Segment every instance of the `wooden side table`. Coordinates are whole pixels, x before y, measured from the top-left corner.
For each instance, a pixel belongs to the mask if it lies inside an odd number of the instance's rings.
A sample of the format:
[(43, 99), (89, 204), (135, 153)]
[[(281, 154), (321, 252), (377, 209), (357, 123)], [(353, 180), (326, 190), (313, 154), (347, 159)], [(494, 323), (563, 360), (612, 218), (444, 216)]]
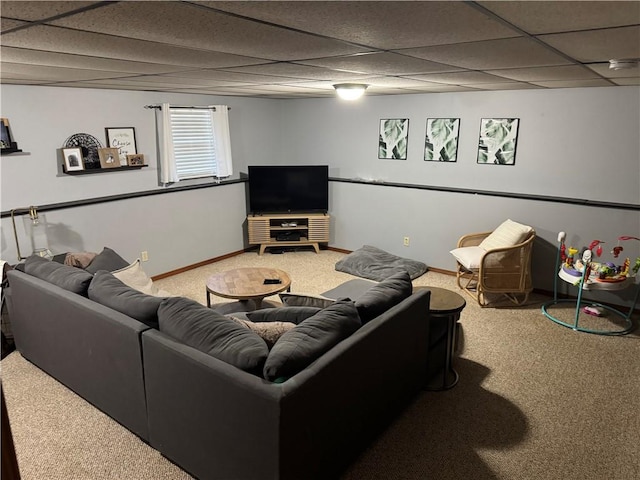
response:
[(442, 382), (433, 386), (429, 385), (427, 389), (437, 391), (449, 389), (455, 386), (459, 380), (459, 376), (453, 367), (453, 354), (455, 349), (456, 329), (456, 325), (466, 304), (465, 299), (456, 292), (442, 288), (436, 287), (415, 287), (414, 290), (427, 289), (431, 291), (431, 296), (429, 312), (432, 318), (441, 318), (446, 321), (447, 329), (445, 365), (442, 374)]
[[(211, 308), (211, 300), (210, 295), (213, 294), (225, 298), (235, 299), (244, 302), (252, 301), (254, 310), (262, 307), (262, 302), (265, 297), (273, 295), (283, 291), (290, 291), (291, 280), (288, 274), (281, 270), (269, 268), (239, 268), (217, 274), (208, 278), (206, 284), (206, 290), (207, 306)], [(279, 279), (282, 283), (268, 284), (264, 284), (264, 279)]]

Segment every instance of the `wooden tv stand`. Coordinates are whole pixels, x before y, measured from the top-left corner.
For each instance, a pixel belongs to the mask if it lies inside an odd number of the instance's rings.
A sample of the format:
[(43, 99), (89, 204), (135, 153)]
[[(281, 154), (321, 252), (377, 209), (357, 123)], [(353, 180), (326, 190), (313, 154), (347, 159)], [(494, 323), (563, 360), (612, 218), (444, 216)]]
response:
[[(329, 227), (330, 215), (321, 213), (298, 213), (296, 214), (252, 214), (247, 217), (249, 242), (250, 245), (260, 245), (259, 255), (263, 254), (266, 248), (271, 247), (304, 246), (313, 246), (316, 252), (319, 253), (319, 243), (329, 242)], [(288, 234), (294, 238), (287, 239)], [(292, 223), (296, 226), (287, 225)]]

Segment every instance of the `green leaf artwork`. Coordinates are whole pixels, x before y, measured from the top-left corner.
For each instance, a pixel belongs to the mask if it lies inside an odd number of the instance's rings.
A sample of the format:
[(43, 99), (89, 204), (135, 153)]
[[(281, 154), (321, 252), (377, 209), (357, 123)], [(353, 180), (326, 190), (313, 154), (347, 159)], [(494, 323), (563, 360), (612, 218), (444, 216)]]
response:
[(393, 159), (406, 160), (407, 156), (407, 145), (408, 137), (409, 119), (382, 119), (380, 122), (378, 157), (380, 159)]
[(429, 161), (456, 162), (460, 120), (459, 118), (438, 118), (427, 120), (424, 160)]
[(515, 118), (510, 119), (506, 118), (494, 118), (490, 119), (482, 119), (479, 138), (477, 163), (486, 164), (515, 165), (515, 156), (517, 137), (518, 133), (519, 119)]

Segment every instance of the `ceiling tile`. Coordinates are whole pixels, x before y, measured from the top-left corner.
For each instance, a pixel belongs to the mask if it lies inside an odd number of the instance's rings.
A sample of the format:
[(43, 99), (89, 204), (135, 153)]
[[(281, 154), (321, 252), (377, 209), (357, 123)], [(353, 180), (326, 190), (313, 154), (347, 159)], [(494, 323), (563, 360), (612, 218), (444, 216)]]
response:
[(537, 66), (561, 65), (571, 63), (561, 56), (549, 51), (530, 38), (519, 38), (515, 39), (495, 40), (466, 44), (419, 48), (403, 50), (403, 53), (436, 62), (446, 63), (460, 67), (478, 70)]
[(109, 59), (79, 55), (56, 53), (1, 46), (0, 52), (3, 62), (18, 63), (34, 65), (51, 66), (56, 66), (70, 68), (78, 68), (90, 70), (96, 70), (135, 73), (166, 73), (178, 70), (178, 67), (168, 66), (149, 63)]
[(410, 87), (405, 90), (413, 91), (416, 93), (424, 92), (429, 93), (435, 93), (458, 92), (477, 91), (479, 90), (466, 86), (442, 84), (436, 87), (416, 88), (412, 88)]
[(640, 25), (635, 26), (578, 32), (544, 35), (538, 37), (544, 42), (581, 62), (596, 62), (607, 61), (611, 59), (640, 58)]
[[(357, 1), (281, 2), (230, 2), (204, 1), (199, 3), (218, 9), (260, 19), (268, 22), (381, 49), (394, 49), (475, 41), (520, 36), (517, 32), (461, 2), (441, 1), (383, 2)], [(350, 19), (346, 23), (335, 19)]]
[(264, 60), (215, 52), (209, 52), (196, 49), (189, 49), (130, 39), (110, 36), (105, 34), (82, 32), (54, 27), (38, 26), (2, 35), (2, 45), (8, 46), (91, 56), (123, 60), (139, 61), (160, 64), (218, 68), (263, 63)]
[(640, 85), (640, 78), (636, 77), (637, 78), (618, 78), (611, 80), (616, 84), (622, 86), (629, 86)]
[(640, 77), (640, 66), (638, 65), (632, 68), (615, 70), (609, 68), (609, 62), (603, 63), (591, 64), (587, 65), (587, 67), (597, 73), (606, 78), (623, 78)]
[(236, 83), (245, 84), (281, 83), (285, 83), (298, 80), (298, 77), (287, 77), (246, 73), (241, 73), (233, 71), (221, 70), (206, 70), (195, 70), (176, 73), (172, 73), (165, 75), (168, 77), (178, 76), (187, 79), (191, 78), (196, 79), (204, 79), (222, 81), (228, 84)]
[(63, 14), (95, 4), (99, 4), (99, 2), (83, 1), (7, 1), (3, 0), (1, 6), (0, 14), (5, 17), (30, 21), (37, 21), (42, 20)]
[(461, 85), (479, 83), (492, 83), (505, 82), (509, 81), (487, 73), (475, 71), (464, 71), (460, 72), (444, 73), (421, 75), (412, 75), (411, 78), (420, 79), (431, 82), (450, 84), (456, 84)]
[(247, 55), (250, 51), (252, 56), (274, 60), (289, 60), (309, 58), (319, 56), (330, 56), (361, 52), (367, 50), (339, 41), (287, 30), (221, 13), (182, 2), (117, 2), (102, 8), (85, 12), (52, 22), (52, 24), (95, 32), (107, 32), (112, 35), (121, 36), (197, 49), (217, 51), (239, 55)]
[(402, 75), (421, 73), (455, 71), (457, 68), (404, 55), (388, 52), (377, 53), (328, 58), (298, 62), (310, 65), (323, 66), (328, 68), (359, 73)]
[(506, 83), (480, 84), (469, 85), (474, 89), (479, 90), (521, 90), (534, 89), (541, 88), (538, 86), (527, 83), (515, 82), (508, 82)]
[(67, 68), (23, 64), (3, 62), (2, 67), (2, 73), (3, 77), (22, 78), (34, 80), (64, 81), (83, 80), (102, 78), (115, 78), (123, 76), (123, 73)]
[(640, 2), (634, 1), (482, 1), (478, 3), (514, 25), (531, 34), (536, 34), (582, 30), (633, 25), (640, 24)]
[(248, 73), (289, 77), (295, 77), (300, 79), (317, 80), (330, 80), (341, 81), (356, 78), (363, 75), (349, 72), (343, 72), (327, 68), (282, 62), (252, 66), (229, 68), (224, 71), (243, 73)]
[(370, 86), (383, 87), (392, 87), (403, 88), (412, 87), (416, 88), (432, 86), (436, 87), (440, 85), (434, 82), (424, 81), (412, 78), (396, 77), (386, 76), (384, 77), (372, 77), (363, 79), (363, 83), (369, 84)]
[(574, 80), (598, 78), (598, 75), (582, 66), (574, 65), (568, 65), (566, 66), (540, 67), (515, 69), (493, 70), (489, 72), (494, 75), (510, 79), (527, 82), (534, 81), (557, 80)]
[(0, 30), (1, 32), (5, 32), (14, 28), (21, 26), (26, 25), (26, 23), (21, 21), (14, 20), (10, 20), (3, 17), (0, 21)]
[(548, 88), (568, 88), (591, 87), (608, 87), (612, 86), (612, 83), (606, 80), (602, 79), (593, 79), (589, 80), (579, 80), (557, 81), (540, 81), (532, 82), (533, 84)]

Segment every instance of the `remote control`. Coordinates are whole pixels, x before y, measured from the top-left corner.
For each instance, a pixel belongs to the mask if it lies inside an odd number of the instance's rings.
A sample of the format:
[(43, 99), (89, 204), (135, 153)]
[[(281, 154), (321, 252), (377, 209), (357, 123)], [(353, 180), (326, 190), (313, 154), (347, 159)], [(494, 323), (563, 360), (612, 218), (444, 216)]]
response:
[(276, 278), (266, 278), (268, 279), (264, 279), (264, 284), (278, 284), (282, 283), (280, 279)]

